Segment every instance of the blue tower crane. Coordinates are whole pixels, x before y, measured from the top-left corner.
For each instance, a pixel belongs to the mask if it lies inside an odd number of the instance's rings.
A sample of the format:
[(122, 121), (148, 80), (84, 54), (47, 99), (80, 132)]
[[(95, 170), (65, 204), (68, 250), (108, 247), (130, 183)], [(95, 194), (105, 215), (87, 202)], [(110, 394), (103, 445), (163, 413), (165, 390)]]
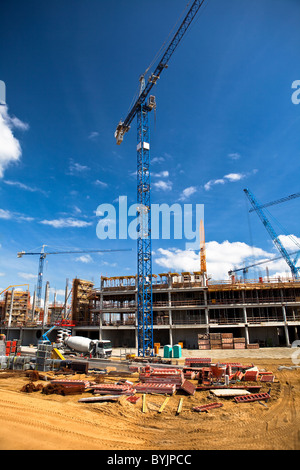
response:
[(284, 258), (291, 270), (292, 276), (295, 278), (299, 278), (299, 267), (296, 267), (296, 260), (293, 261), (287, 251), (282, 244), (279, 238), (274, 229), (267, 218), (262, 209), (262, 206), (256, 199), (249, 189), (243, 189), (254, 209), (257, 213), (261, 220), (263, 224), (269, 233), (271, 237), (273, 242), (281, 254)]
[[(263, 205), (259, 207), (262, 208), (264, 208), (269, 206), (274, 205), (288, 201), (292, 199), (294, 199), (300, 197), (300, 192), (293, 194), (276, 200), (268, 203), (262, 204)], [(249, 211), (250, 212), (257, 210), (252, 207)]]
[(146, 85), (144, 73), (140, 78), (140, 93), (124, 121), (120, 121), (115, 132), (116, 141), (119, 146), (123, 140), (124, 134), (129, 131), (132, 120), (137, 116), (137, 206), (139, 226), (137, 245), (137, 309), (138, 331), (138, 356), (153, 355), (153, 313), (152, 290), (151, 213), (150, 180), (150, 145), (149, 112), (156, 107), (155, 97), (149, 93), (156, 83), (164, 69), (168, 67), (168, 62), (205, 0), (195, 0), (192, 4), (186, 15), (158, 63), (154, 71), (149, 77)]
[(43, 281), (43, 277), (44, 263), (46, 256), (50, 255), (63, 254), (76, 254), (89, 253), (110, 252), (127, 251), (131, 251), (131, 249), (114, 249), (94, 250), (72, 251), (63, 251), (45, 252), (44, 249), (47, 245), (43, 245), (41, 251), (42, 252), (28, 252), (22, 251), (17, 253), (18, 259), (26, 255), (39, 255), (38, 279), (37, 284), (37, 298), (36, 305), (39, 309), (41, 307), (42, 285)]

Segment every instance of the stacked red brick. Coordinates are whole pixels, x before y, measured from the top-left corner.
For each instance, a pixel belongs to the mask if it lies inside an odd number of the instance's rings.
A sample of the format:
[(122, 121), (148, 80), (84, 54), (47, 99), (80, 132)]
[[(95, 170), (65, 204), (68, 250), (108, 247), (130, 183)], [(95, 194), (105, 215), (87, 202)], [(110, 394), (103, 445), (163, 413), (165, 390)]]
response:
[(243, 337), (239, 337), (241, 338), (233, 338), (234, 349), (245, 349), (246, 347), (245, 338)]
[(209, 334), (198, 334), (198, 348), (202, 350), (210, 349), (210, 341)]
[(221, 337), (222, 349), (233, 349), (233, 334), (231, 333), (221, 333)]
[(136, 392), (141, 393), (150, 393), (165, 394), (169, 394), (171, 395), (175, 393), (176, 389), (176, 385), (175, 384), (165, 383), (161, 383), (157, 382), (155, 383), (139, 383), (135, 385)]
[(233, 333), (210, 333), (205, 335), (201, 334), (198, 335), (198, 348), (202, 350), (215, 349), (246, 349), (246, 347), (249, 349), (259, 349), (259, 343), (251, 343), (246, 346), (246, 341), (244, 337), (240, 337), (236, 338), (233, 337)]
[(222, 349), (222, 340), (221, 333), (210, 333), (210, 343), (211, 349)]
[(149, 393), (153, 392), (158, 393), (173, 393), (180, 388), (183, 383), (184, 379), (184, 375), (182, 370), (170, 368), (152, 368), (148, 367), (143, 368), (139, 375), (140, 383), (136, 384), (136, 391), (139, 391), (143, 393)]

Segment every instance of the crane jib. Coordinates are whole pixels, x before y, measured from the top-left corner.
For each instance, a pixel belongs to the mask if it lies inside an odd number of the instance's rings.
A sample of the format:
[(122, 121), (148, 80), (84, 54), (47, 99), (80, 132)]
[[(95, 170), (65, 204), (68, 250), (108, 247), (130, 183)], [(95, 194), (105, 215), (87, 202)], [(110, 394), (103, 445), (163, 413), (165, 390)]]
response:
[(124, 134), (130, 129), (130, 125), (139, 108), (145, 101), (152, 88), (159, 78), (164, 68), (166, 68), (169, 61), (176, 48), (190, 25), (195, 16), (205, 0), (195, 0), (174, 36), (163, 56), (156, 68), (149, 78), (146, 86), (142, 93), (139, 96), (123, 122), (120, 122), (115, 133), (117, 143), (121, 143)]

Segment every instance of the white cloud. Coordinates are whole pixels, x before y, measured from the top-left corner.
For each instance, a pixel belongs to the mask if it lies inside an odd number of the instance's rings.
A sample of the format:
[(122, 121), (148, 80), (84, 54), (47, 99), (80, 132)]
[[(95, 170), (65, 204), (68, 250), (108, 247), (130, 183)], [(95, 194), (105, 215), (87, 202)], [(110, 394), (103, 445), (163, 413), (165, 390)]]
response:
[(16, 163), (20, 160), (22, 153), (21, 147), (19, 142), (12, 133), (14, 128), (25, 130), (29, 128), (28, 124), (23, 123), (19, 118), (9, 116), (8, 109), (6, 105), (0, 105), (0, 178), (2, 178), (4, 174), (5, 169), (12, 163)]
[(238, 173), (231, 173), (226, 175), (223, 177), (231, 182), (239, 181), (240, 180), (244, 178), (245, 176), (244, 174)]
[[(249, 265), (258, 260), (271, 258), (275, 255), (256, 247), (252, 247), (242, 242), (233, 242), (225, 241), (221, 243), (214, 241), (206, 243), (206, 260), (208, 273), (214, 280), (223, 280), (228, 279), (228, 271), (235, 268), (242, 267), (244, 264)], [(200, 270), (200, 258), (199, 253), (191, 250), (169, 249), (164, 249), (160, 248), (157, 252), (157, 256), (155, 259), (155, 263), (169, 270), (174, 270), (178, 272), (187, 271), (191, 272)]]
[(300, 249), (300, 238), (292, 234), (288, 235), (279, 235), (278, 237), (283, 246), (287, 249), (288, 252), (292, 252), (296, 251)]
[(85, 263), (89, 263), (93, 262), (93, 261), (92, 257), (88, 254), (87, 255), (83, 255), (76, 258), (75, 260), (78, 261)]
[(158, 180), (160, 181), (155, 182), (152, 184), (155, 189), (165, 191), (170, 191), (172, 188), (172, 182), (168, 181)]
[(217, 179), (213, 179), (209, 181), (204, 185), (204, 189), (207, 191), (210, 190), (213, 185), (221, 184), (225, 184), (227, 182), (235, 182), (245, 178), (246, 175), (241, 173), (229, 173), (231, 174), (224, 175), (223, 178)]
[(83, 165), (79, 164), (81, 163), (75, 162), (71, 159), (70, 161), (69, 170), (69, 174), (71, 175), (75, 175), (79, 173), (81, 173), (85, 171), (90, 170), (89, 166)]
[(15, 186), (21, 189), (31, 192), (42, 192), (40, 193), (46, 194), (46, 192), (38, 188), (26, 185), (23, 183), (17, 181), (5, 180), (3, 182), (8, 185), (13, 186)]
[(164, 157), (153, 157), (155, 158), (151, 159), (151, 162), (152, 164), (157, 163), (162, 163), (166, 160), (165, 159)]
[(30, 222), (34, 220), (34, 218), (26, 216), (22, 214), (18, 213), (14, 213), (7, 210), (1, 209), (0, 210), (0, 219), (14, 219), (17, 221), (28, 221)]
[(90, 133), (88, 137), (88, 139), (93, 140), (97, 139), (98, 135), (99, 137), (99, 132), (95, 131), (94, 131)]
[(70, 227), (77, 228), (86, 227), (92, 225), (92, 222), (88, 222), (77, 219), (69, 218), (59, 218), (61, 219), (45, 220), (41, 221), (40, 223), (45, 225), (49, 225), (55, 228), (63, 228)]
[(96, 185), (101, 187), (104, 188), (108, 187), (108, 184), (102, 181), (97, 179), (95, 182)]
[(214, 180), (211, 180), (207, 182), (204, 186), (204, 189), (207, 191), (211, 189), (211, 186), (218, 184), (225, 184), (225, 180), (223, 179), (218, 179)]
[(25, 123), (18, 118), (16, 117), (12, 117), (11, 116), (10, 121), (13, 126), (14, 127), (21, 130), (25, 130), (24, 131), (29, 129), (29, 124), (27, 123)]
[(34, 221), (34, 218), (29, 216), (19, 215), (16, 220), (19, 221), (31, 222)]
[(12, 217), (12, 213), (9, 211), (2, 209), (0, 209), (0, 218), (5, 219), (11, 219)]
[(197, 192), (197, 188), (195, 186), (192, 186), (185, 188), (182, 192), (180, 197), (179, 200), (183, 201), (187, 199), (190, 196), (196, 192)]
[(163, 178), (169, 177), (169, 171), (165, 170), (166, 171), (162, 171), (158, 173), (152, 173), (152, 176), (156, 177)]
[(233, 160), (237, 160), (240, 159), (241, 155), (239, 153), (235, 152), (236, 153), (230, 153), (229, 152), (228, 157)]
[(18, 272), (18, 276), (26, 280), (32, 280), (37, 278), (37, 275), (35, 274), (20, 272)]

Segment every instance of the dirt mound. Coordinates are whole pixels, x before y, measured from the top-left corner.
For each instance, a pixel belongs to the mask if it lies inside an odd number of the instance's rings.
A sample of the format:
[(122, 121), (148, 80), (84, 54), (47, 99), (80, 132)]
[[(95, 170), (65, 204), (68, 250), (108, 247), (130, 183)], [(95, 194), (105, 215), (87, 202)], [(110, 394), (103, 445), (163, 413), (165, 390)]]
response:
[[(141, 398), (135, 404), (129, 402), (126, 396), (121, 397), (118, 402), (79, 403), (80, 394), (72, 395), (62, 394), (62, 390), (52, 384), (43, 382), (43, 388), (33, 393), (19, 393), (23, 386), (27, 392), (40, 384), (29, 383), (25, 374), (9, 374), (0, 381), (0, 449), (8, 449), (109, 450), (113, 451), (124, 450), (218, 450), (228, 449), (292, 450), (300, 450), (300, 369), (290, 370), (286, 369), (278, 370), (278, 365), (290, 365), (286, 361), (270, 359), (255, 361), (258, 366), (274, 373), (276, 378), (274, 383), (262, 383), (262, 392), (270, 390), (271, 399), (267, 402), (237, 403), (231, 398), (218, 398), (223, 404), (222, 408), (213, 409), (206, 413), (193, 411), (193, 407), (212, 402), (210, 391), (197, 391), (192, 397), (179, 391), (171, 397), (163, 411), (158, 412), (166, 396), (146, 394), (146, 409), (143, 413)], [(181, 398), (183, 398), (182, 410), (178, 415), (177, 410)], [(86, 376), (78, 374), (73, 379), (87, 379)], [(91, 392), (84, 391), (84, 396), (94, 396)], [(117, 381), (118, 377), (108, 378), (104, 380)], [(97, 379), (89, 376), (89, 380)]]

